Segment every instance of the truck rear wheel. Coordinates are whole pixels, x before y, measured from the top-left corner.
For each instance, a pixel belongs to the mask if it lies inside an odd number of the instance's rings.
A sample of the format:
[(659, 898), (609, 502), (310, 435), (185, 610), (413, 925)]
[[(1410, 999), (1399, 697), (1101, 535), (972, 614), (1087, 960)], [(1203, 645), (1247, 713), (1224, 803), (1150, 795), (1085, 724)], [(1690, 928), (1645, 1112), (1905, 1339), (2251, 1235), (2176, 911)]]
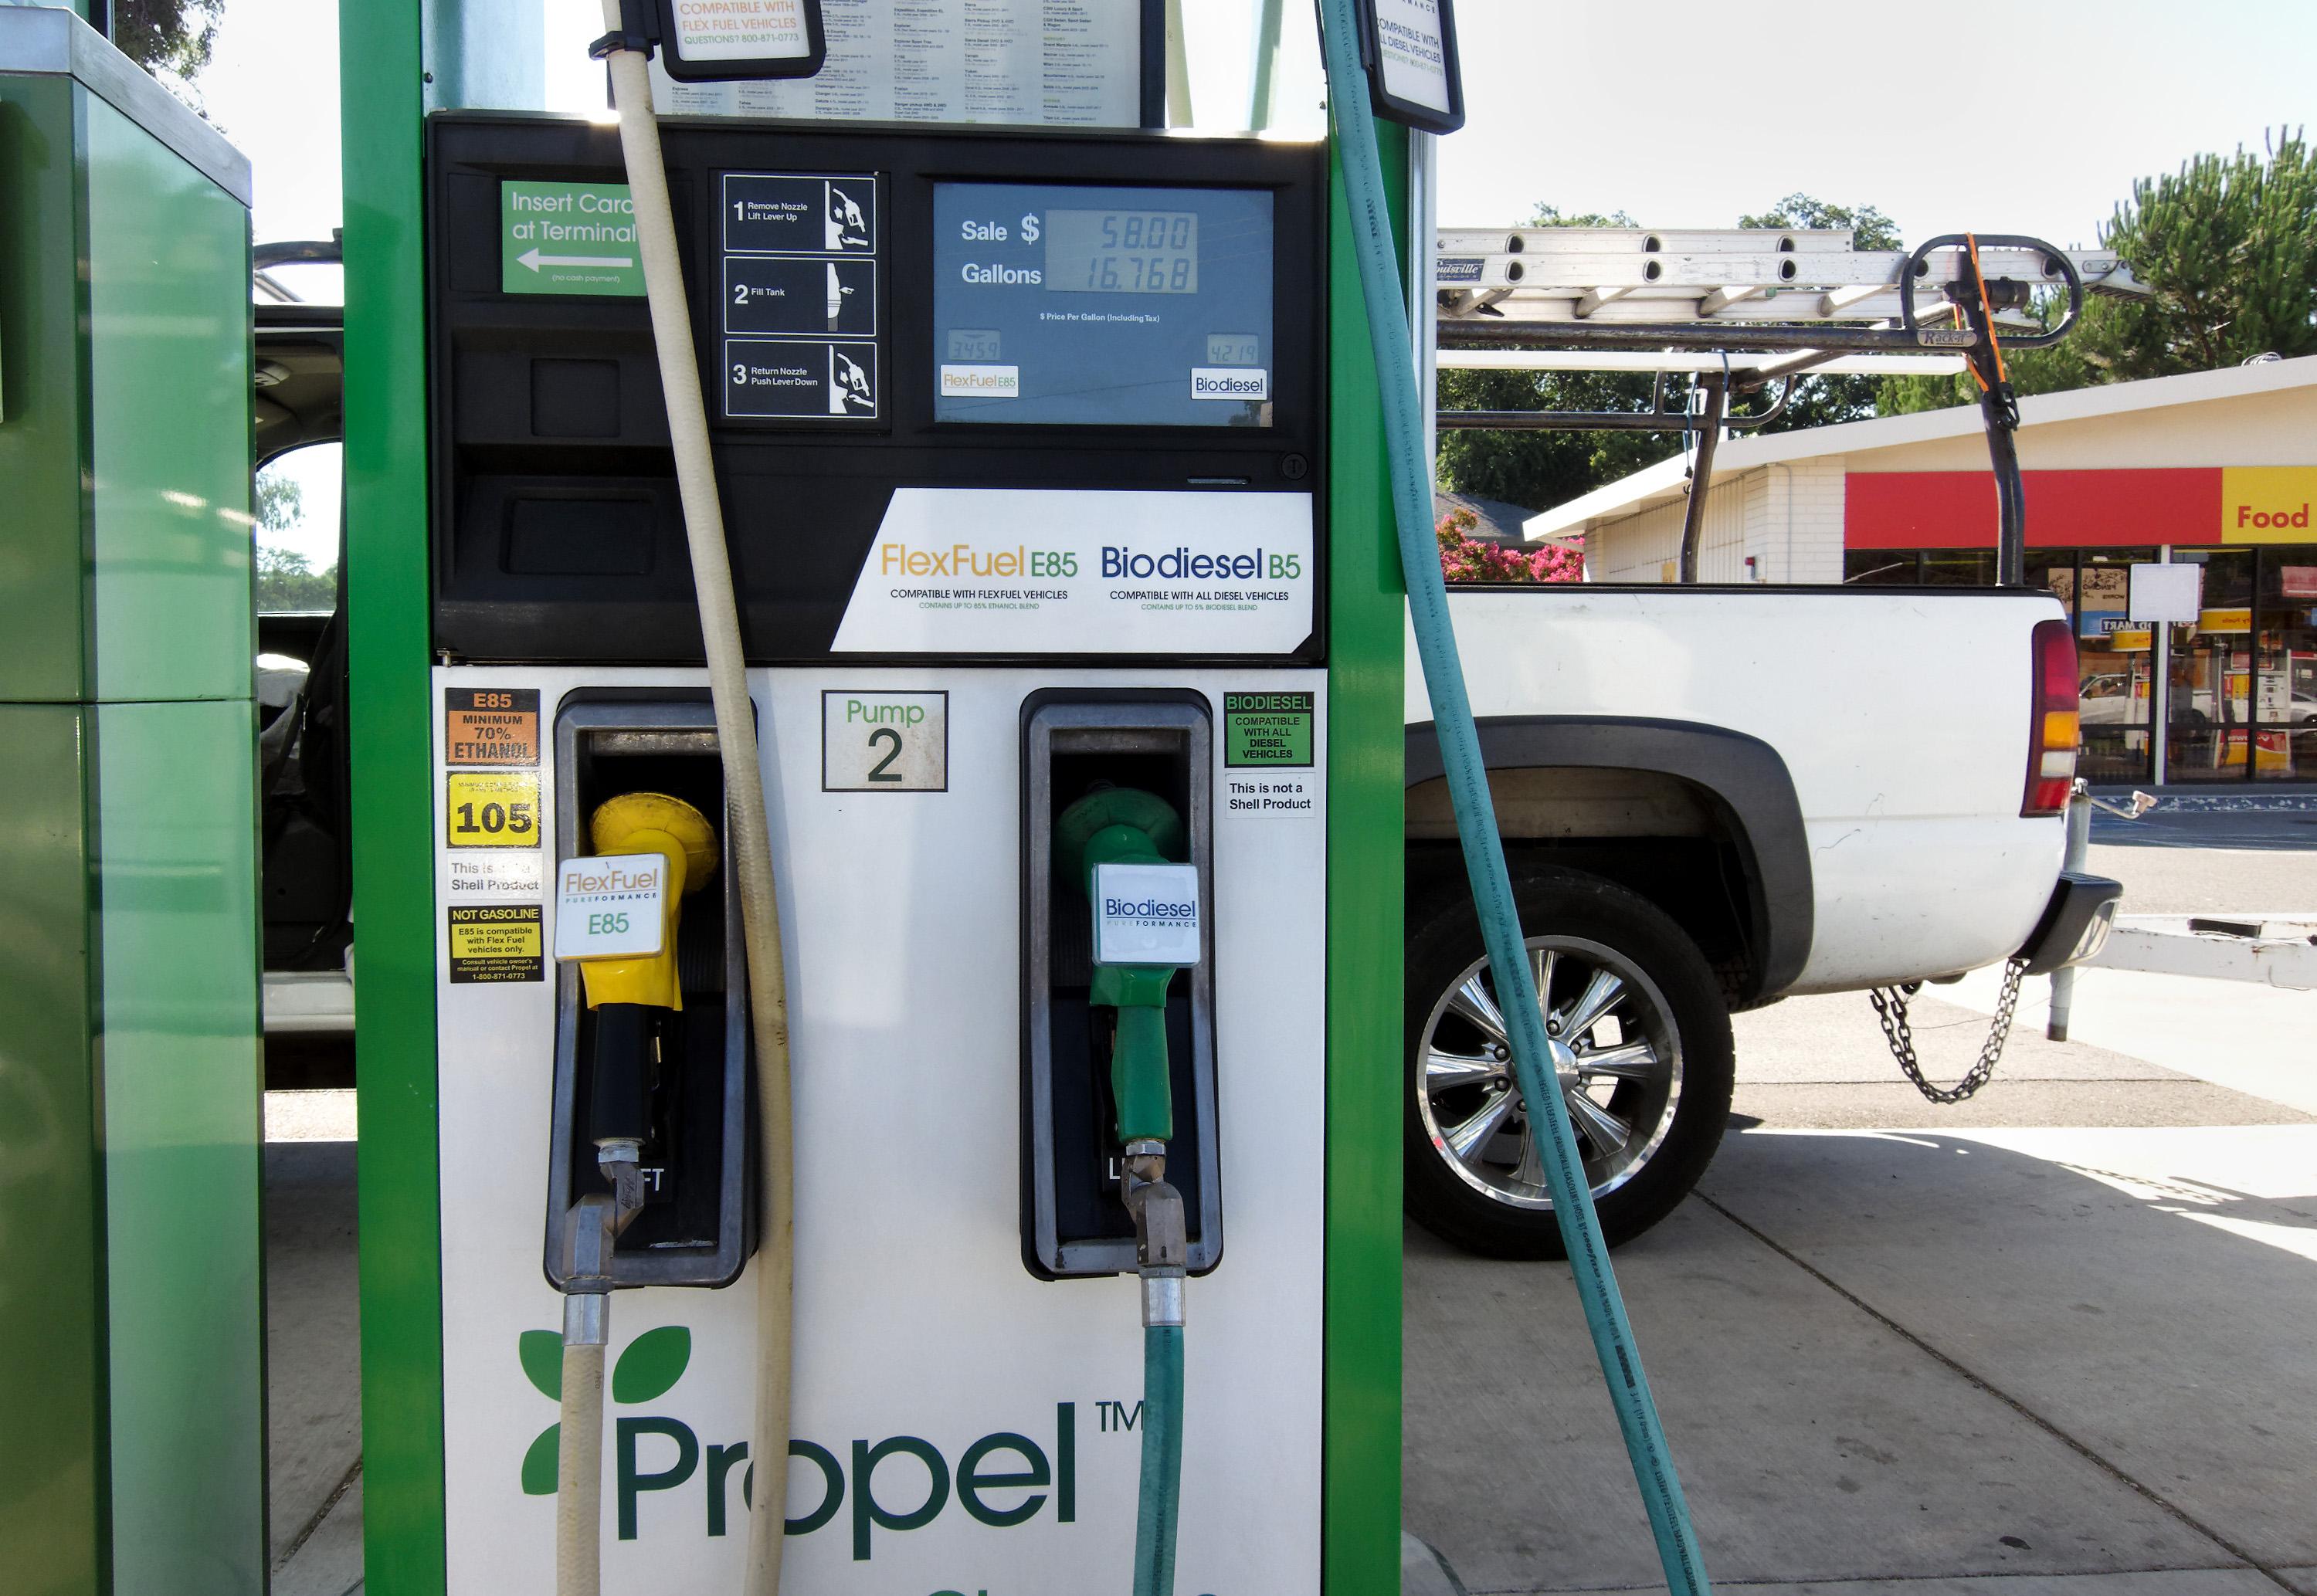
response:
[[(1668, 1213), (1702, 1175), (1718, 1145), (1730, 1110), (1733, 1065), (1728, 1011), (1711, 967), (1677, 923), (1648, 901), (1608, 881), (1574, 872), (1543, 870), (1515, 878), (1514, 887), (1562, 1094), (1606, 1238), (1613, 1246), (1638, 1235)], [(1528, 1259), (1565, 1257), (1536, 1140), (1512, 1076), (1508, 1038), (1474, 909), (1460, 881), (1456, 889), (1411, 902), (1407, 967), (1408, 1091), (1405, 1201), (1409, 1215), (1444, 1240), (1484, 1255)]]

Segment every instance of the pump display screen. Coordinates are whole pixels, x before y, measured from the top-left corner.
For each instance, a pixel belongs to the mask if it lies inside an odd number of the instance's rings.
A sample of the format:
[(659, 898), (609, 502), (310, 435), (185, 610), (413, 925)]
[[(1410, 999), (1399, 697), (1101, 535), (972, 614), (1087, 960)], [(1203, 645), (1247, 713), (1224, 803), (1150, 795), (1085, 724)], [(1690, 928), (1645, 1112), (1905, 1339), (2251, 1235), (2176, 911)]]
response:
[(935, 185), (935, 413), (936, 421), (1038, 424), (1269, 427), (1273, 423), (1270, 363), (1275, 338), (1273, 196), (1266, 191), (947, 183)]
[(1046, 281), (1054, 291), (1194, 293), (1198, 292), (1198, 215), (1194, 212), (1056, 210), (1046, 214)]

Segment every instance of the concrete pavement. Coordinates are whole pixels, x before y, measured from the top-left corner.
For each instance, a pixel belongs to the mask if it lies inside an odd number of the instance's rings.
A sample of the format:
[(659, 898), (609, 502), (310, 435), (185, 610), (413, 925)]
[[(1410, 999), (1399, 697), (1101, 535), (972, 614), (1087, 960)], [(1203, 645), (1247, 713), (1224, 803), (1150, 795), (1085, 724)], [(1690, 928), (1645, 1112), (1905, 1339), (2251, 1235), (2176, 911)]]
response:
[(353, 1092), (273, 1092), (266, 1097), (266, 1262), (270, 1528), (273, 1596), (349, 1596), (362, 1582), (359, 1335)]
[[(2316, 997), (2094, 971), (2079, 982), (2074, 1043), (2044, 1042), (2035, 982), (1997, 1080), (1968, 1106), (1934, 1108), (1899, 1078), (1863, 995), (1799, 999), (1739, 1019), (1740, 1079), (1732, 1128), (1698, 1196), (1615, 1260), (1718, 1589), (1787, 1596), (2317, 1596), (2317, 1189)], [(1565, 1269), (1469, 1259), (1411, 1230), (1406, 1271), (1406, 1476), (1404, 1589), (1411, 1596), (1633, 1596), (1661, 1590), (1648, 1531)], [(269, 1294), (276, 1596), (350, 1596), (362, 1588), (350, 1093), (269, 1096)], [(2131, 906), (2185, 913), (2317, 903), (2317, 854), (2098, 844), (2093, 865), (2125, 880)], [(1959, 1076), (1985, 1033), (1989, 978), (1925, 992), (1914, 1014), (1928, 1071)]]
[[(2317, 1596), (2317, 996), (2096, 970), (2079, 980), (2074, 1043), (2043, 1039), (2044, 983), (2032, 982), (1997, 1079), (1969, 1105), (1934, 1107), (1900, 1078), (1864, 995), (1797, 999), (1738, 1020), (1740, 1073), (1733, 1128), (1697, 1196), (1615, 1260), (1716, 1588), (1794, 1596)], [(1651, 1541), (1565, 1267), (1471, 1260), (1411, 1230), (1406, 1273), (1406, 1519), (1474, 1596), (1633, 1596), (1661, 1590)], [(2317, 853), (2096, 846), (2093, 865), (2126, 881), (2128, 905), (2183, 913), (2317, 901)], [(1939, 1081), (1962, 1075), (1986, 1034), (1993, 976), (1923, 994), (1914, 1017), (1927, 1072)]]

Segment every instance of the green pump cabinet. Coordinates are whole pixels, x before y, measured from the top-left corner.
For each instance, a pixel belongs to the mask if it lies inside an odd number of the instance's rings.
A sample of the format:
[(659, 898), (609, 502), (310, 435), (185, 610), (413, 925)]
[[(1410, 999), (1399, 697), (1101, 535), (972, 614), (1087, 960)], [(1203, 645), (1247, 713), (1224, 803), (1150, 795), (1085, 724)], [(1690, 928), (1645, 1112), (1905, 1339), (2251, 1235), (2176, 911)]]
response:
[(261, 1044), (253, 692), (249, 166), (221, 138), (68, 10), (0, 4), (0, 1562), (11, 1593), (255, 1593), (265, 1588), (264, 1371), (260, 1214)]

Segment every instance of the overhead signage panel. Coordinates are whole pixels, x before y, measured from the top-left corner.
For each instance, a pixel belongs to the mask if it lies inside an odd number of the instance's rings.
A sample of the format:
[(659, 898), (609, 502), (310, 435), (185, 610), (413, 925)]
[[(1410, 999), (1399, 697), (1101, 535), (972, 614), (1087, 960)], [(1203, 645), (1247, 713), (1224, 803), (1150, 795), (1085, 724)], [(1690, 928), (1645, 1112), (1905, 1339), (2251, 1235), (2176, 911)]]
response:
[[(655, 105), (664, 114), (847, 120), (1133, 128), (1143, 125), (1143, 0), (819, 0), (825, 58), (816, 74), (783, 82), (686, 82), (684, 72), (653, 63)], [(702, 62), (693, 75), (728, 76)], [(704, 0), (661, 0), (678, 8)]]
[(1452, 0), (1362, 0), (1360, 48), (1376, 112), (1404, 124), (1440, 134), (1457, 130), (1465, 120)]
[(662, 70), (675, 79), (795, 78), (811, 76), (823, 67), (826, 53), (821, 0), (658, 0)]

